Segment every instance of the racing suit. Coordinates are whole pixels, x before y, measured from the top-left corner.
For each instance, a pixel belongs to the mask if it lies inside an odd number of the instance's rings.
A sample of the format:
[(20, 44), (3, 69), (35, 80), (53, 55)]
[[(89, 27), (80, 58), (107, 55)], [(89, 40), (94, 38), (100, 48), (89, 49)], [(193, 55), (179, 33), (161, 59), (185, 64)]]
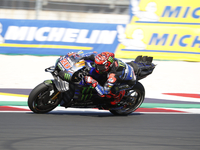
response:
[[(89, 76), (86, 76), (85, 78), (86, 82), (95, 88), (97, 92), (101, 97), (105, 97), (109, 98), (114, 99), (111, 103), (112, 105), (116, 105), (123, 97), (125, 94), (125, 89), (128, 88), (132, 87), (135, 83), (136, 81), (136, 77), (133, 68), (127, 64), (122, 61), (118, 59), (114, 58), (114, 61), (112, 66), (108, 72), (106, 72), (102, 73), (107, 75), (107, 79), (103, 86), (97, 82), (101, 82), (97, 80), (99, 79), (96, 80)], [(90, 55), (90, 56), (83, 58), (89, 60), (94, 61), (95, 57), (94, 55)]]

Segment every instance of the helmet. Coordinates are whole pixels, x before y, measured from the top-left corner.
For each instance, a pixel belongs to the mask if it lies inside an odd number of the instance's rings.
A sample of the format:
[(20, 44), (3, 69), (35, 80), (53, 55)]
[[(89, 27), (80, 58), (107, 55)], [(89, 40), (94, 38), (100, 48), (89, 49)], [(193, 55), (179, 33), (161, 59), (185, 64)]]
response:
[(103, 52), (99, 54), (95, 57), (95, 68), (97, 72), (98, 73), (106, 72), (112, 67), (114, 60), (114, 54), (110, 52)]

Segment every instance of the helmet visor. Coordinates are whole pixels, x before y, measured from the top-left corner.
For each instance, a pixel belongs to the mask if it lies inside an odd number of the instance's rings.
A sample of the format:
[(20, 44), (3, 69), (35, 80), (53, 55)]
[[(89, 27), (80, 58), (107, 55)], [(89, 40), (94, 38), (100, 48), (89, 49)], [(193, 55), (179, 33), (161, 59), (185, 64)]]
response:
[(99, 71), (100, 72), (104, 72), (102, 71), (106, 70), (106, 68), (105, 64), (99, 65), (100, 64), (95, 64), (95, 69)]

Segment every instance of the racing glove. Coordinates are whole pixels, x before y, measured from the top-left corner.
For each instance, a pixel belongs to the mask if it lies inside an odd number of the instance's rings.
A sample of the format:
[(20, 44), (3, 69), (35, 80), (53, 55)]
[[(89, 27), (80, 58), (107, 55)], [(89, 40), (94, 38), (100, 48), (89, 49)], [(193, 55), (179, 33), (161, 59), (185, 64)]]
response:
[(85, 76), (84, 79), (85, 77), (85, 82), (88, 84), (92, 85), (92, 87), (96, 87), (98, 83), (97, 81), (90, 76)]

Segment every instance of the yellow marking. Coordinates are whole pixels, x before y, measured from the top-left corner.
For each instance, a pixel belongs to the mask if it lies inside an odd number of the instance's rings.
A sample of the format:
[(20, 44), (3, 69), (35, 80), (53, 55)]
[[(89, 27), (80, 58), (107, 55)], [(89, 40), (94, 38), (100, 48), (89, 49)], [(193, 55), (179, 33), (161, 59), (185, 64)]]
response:
[(16, 47), (31, 48), (53, 48), (68, 49), (76, 49), (81, 50), (79, 49), (86, 50), (91, 50), (94, 48), (92, 47), (86, 47), (76, 46), (60, 45), (41, 45), (37, 44), (39, 45), (35, 44), (15, 44), (7, 43), (4, 43), (0, 44), (0, 46), (5, 47)]
[(27, 99), (28, 95), (17, 94), (5, 93), (1, 93), (0, 91), (0, 95), (9, 96), (22, 97), (26, 97)]

